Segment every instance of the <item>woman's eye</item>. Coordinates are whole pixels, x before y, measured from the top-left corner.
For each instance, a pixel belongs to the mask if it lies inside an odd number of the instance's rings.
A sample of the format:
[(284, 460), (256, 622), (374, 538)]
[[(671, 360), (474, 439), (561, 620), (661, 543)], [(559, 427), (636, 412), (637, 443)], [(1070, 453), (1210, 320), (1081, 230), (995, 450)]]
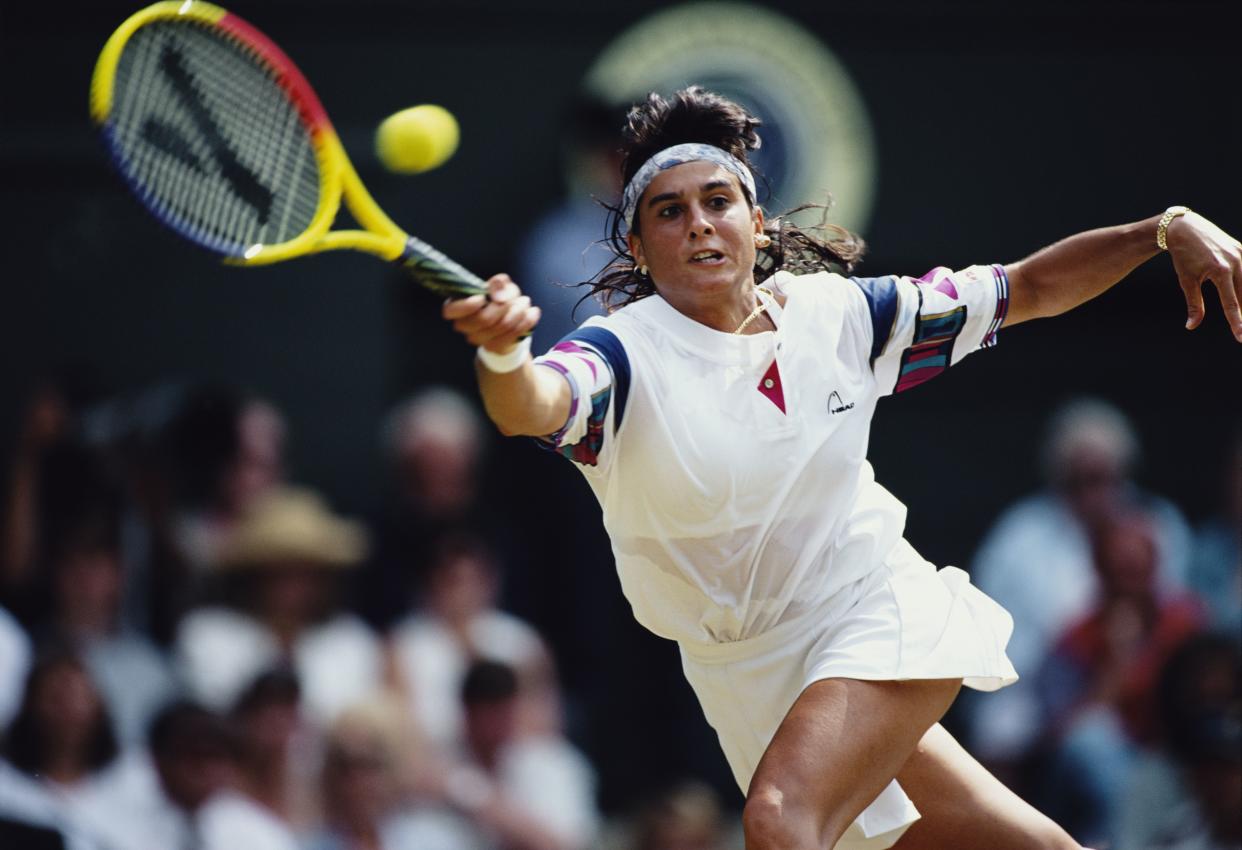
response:
[(674, 216), (679, 209), (676, 205), (669, 205), (662, 208), (658, 211), (657, 216), (663, 218), (670, 218)]
[(715, 196), (709, 200), (709, 205), (714, 209), (718, 210), (727, 208), (729, 204), (729, 199), (724, 196)]

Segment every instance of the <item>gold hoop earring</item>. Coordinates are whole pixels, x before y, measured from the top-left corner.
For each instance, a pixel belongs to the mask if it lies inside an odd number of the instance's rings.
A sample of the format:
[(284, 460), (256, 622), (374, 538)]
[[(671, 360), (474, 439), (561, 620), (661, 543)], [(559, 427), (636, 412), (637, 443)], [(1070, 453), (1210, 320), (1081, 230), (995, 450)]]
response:
[(770, 246), (772, 242), (772, 238), (765, 233), (761, 233), (755, 235), (755, 244), (757, 248), (764, 249)]
[(638, 266), (636, 270), (639, 275), (646, 278), (649, 274), (649, 269), (647, 265), (643, 264)]

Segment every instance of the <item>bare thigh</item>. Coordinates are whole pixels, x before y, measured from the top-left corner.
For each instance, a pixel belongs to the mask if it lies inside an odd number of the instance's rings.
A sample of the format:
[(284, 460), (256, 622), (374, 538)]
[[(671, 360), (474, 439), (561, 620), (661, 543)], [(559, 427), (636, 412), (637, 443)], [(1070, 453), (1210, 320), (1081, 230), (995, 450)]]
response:
[(1067, 833), (1012, 792), (970, 756), (946, 730), (937, 723), (923, 737), (896, 777), (923, 817), (906, 831), (892, 850), (1011, 850), (1082, 850)]
[(807, 687), (789, 710), (755, 770), (743, 815), (748, 850), (832, 847), (854, 820), (894, 778), (929, 729), (945, 713), (960, 687), (960, 680), (872, 681), (826, 678)]

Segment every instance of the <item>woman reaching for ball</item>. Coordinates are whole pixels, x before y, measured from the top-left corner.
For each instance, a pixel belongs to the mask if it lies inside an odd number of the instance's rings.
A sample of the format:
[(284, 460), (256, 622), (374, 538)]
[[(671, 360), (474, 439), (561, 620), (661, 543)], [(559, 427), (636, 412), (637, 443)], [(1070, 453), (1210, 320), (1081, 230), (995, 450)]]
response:
[(1066, 311), (1104, 291), (1167, 245), (1188, 300), (1191, 328), (1204, 316), (1199, 285), (1212, 280), (1237, 338), (1242, 339), (1240, 243), (1203, 218), (1178, 206), (1144, 221), (1078, 234), (1015, 264), (934, 270), (921, 278), (842, 278), (861, 253), (861, 242), (843, 231), (823, 241), (760, 210), (747, 154), (759, 146), (758, 121), (729, 100), (692, 87), (666, 100), (654, 94), (630, 111), (624, 132), (623, 197), (612, 233), (616, 259), (594, 284), (614, 309), (608, 317), (590, 319), (545, 355), (532, 361), (525, 339), (540, 313), (504, 274), (489, 280), (490, 300), (479, 296), (446, 303), (443, 314), (479, 351), (478, 377), (485, 408), (504, 434), (537, 436), (570, 458), (583, 472), (602, 507), (624, 592), (643, 626), (679, 643), (684, 670), (746, 796), (743, 820), (748, 850), (850, 848), (1078, 848), (1072, 838), (989, 776), (938, 724), (962, 685), (991, 691), (1017, 679), (1004, 651), (1013, 622), (956, 568), (935, 570), (903, 538), (905, 506), (875, 482), (866, 454), (870, 421), (879, 397), (923, 383), (977, 348), (992, 346), (999, 327)]

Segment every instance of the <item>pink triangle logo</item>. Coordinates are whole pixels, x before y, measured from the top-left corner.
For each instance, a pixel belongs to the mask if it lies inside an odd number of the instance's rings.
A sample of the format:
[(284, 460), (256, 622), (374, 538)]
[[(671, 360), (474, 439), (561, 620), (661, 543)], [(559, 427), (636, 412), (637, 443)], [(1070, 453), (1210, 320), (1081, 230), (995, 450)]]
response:
[(761, 380), (757, 388), (759, 392), (780, 409), (781, 413), (787, 413), (783, 394), (783, 388), (779, 371), (777, 361), (774, 359)]
[(951, 277), (951, 272), (946, 267), (936, 267), (917, 279), (922, 283), (934, 284), (933, 289), (946, 295), (955, 300), (959, 297)]
[(937, 283), (934, 289), (947, 295), (954, 300), (958, 300), (958, 293), (951, 279), (946, 277)]

